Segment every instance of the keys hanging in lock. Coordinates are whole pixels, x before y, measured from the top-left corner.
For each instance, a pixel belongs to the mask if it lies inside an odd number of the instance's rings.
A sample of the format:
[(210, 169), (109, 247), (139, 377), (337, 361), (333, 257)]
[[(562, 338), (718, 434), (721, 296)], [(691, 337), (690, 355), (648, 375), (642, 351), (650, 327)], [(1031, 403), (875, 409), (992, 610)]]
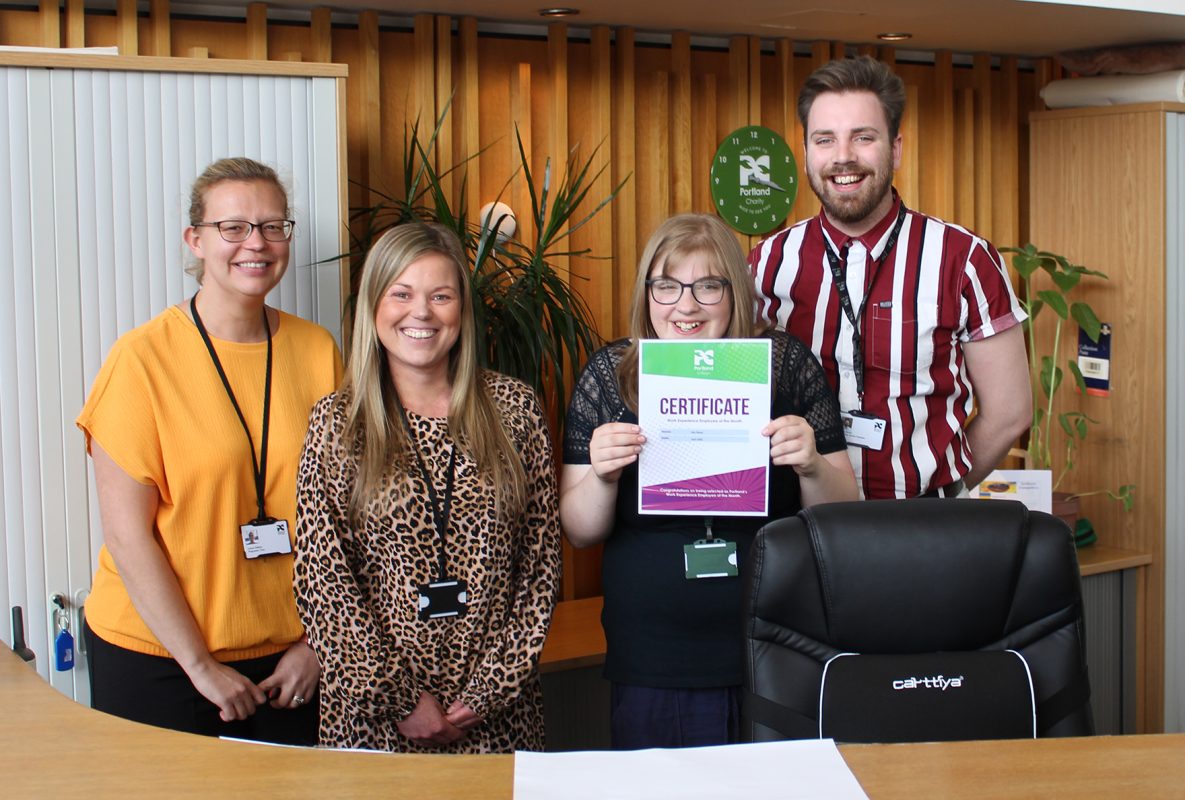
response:
[(61, 595), (54, 595), (52, 599), (55, 607), (53, 613), (55, 627), (57, 631), (54, 643), (55, 667), (57, 671), (68, 671), (73, 668), (75, 659), (75, 647), (74, 638), (70, 631), (69, 614)]

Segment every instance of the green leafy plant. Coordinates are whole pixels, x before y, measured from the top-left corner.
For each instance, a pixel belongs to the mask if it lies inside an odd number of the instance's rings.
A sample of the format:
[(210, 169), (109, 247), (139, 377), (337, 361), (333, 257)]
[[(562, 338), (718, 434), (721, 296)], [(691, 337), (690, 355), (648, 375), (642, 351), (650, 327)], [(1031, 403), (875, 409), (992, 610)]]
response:
[[(467, 217), (465, 169), (480, 153), (474, 154), (451, 169), (439, 173), (433, 165), (432, 152), (448, 111), (447, 106), (426, 139), (416, 121), (404, 135), (404, 181), (399, 194), (389, 194), (364, 186), (376, 202), (351, 209), (351, 292), (347, 300), (347, 314), (352, 313), (363, 262), (372, 242), (392, 226), (411, 221), (435, 221), (448, 227), (459, 236), (471, 263), (471, 287), (482, 366), (516, 377), (535, 387), (562, 418), (566, 383), (571, 373), (601, 341), (586, 302), (555, 265), (557, 259), (589, 255), (589, 249), (572, 250), (570, 237), (610, 203), (625, 181), (587, 210), (590, 189), (605, 167), (592, 171), (596, 150), (585, 161), (569, 156), (562, 180), (554, 181), (551, 159), (547, 159), (541, 179), (531, 171), (528, 156), (516, 129), (518, 168), (499, 192), (498, 200), (514, 180), (525, 180), (529, 195), (532, 241), (522, 242), (493, 235), (504, 220), (472, 220)], [(444, 187), (456, 170), (461, 170), (460, 188), (454, 199)]]
[[(1090, 305), (1071, 296), (1085, 276), (1107, 279), (1107, 274), (1073, 263), (1064, 256), (1039, 250), (1031, 243), (1021, 248), (1002, 248), (1000, 252), (1011, 253), (1011, 263), (1020, 276), (1023, 288), (1021, 303), (1028, 315), (1024, 324), (1033, 396), (1033, 422), (1029, 433), (1026, 462), (1033, 469), (1053, 469), (1053, 454), (1058, 451), (1065, 457), (1052, 485), (1056, 491), (1068, 473), (1072, 472), (1077, 448), (1086, 439), (1090, 426), (1098, 422), (1080, 410), (1053, 413), (1054, 398), (1068, 373), (1080, 392), (1086, 394), (1085, 380), (1074, 358), (1067, 359), (1064, 370), (1058, 363), (1063, 324), (1073, 319), (1093, 342), (1098, 342), (1102, 325)], [(1052, 345), (1047, 352), (1039, 348), (1034, 328), (1038, 316), (1047, 308), (1054, 314)], [(1130, 512), (1134, 499), (1134, 485), (1126, 484), (1113, 491), (1106, 489), (1076, 493), (1078, 497), (1105, 494), (1121, 503)], [(1032, 279), (1042, 271), (1050, 278), (1049, 288), (1035, 288)], [(1063, 438), (1060, 446), (1054, 439), (1059, 435)]]

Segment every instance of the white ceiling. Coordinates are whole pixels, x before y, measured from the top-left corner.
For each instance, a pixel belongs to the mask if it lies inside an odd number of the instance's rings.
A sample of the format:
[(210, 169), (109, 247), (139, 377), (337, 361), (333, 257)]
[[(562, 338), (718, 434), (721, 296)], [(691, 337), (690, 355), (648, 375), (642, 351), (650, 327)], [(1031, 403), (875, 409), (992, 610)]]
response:
[[(1040, 0), (732, 0), (502, 0), (278, 0), (271, 8), (303, 8), (328, 5), (346, 11), (368, 8), (399, 17), (425, 13), (474, 16), (482, 20), (542, 25), (538, 10), (548, 4), (576, 6), (582, 13), (565, 21), (571, 29), (599, 25), (627, 25), (643, 32), (683, 31), (717, 37), (742, 34), (807, 42), (820, 40), (841, 41), (849, 44), (876, 43), (879, 32), (912, 32), (912, 39), (895, 45), (901, 50), (951, 50), (957, 53), (987, 52), (1025, 56), (1048, 56), (1069, 49), (1144, 42), (1185, 41), (1185, 0), (1067, 0), (1063, 3)], [(1133, 8), (1156, 9), (1163, 13), (1138, 11)], [(1119, 6), (1123, 9), (1084, 6)], [(218, 5), (224, 0), (204, 0)], [(241, 8), (243, 3), (226, 0)]]

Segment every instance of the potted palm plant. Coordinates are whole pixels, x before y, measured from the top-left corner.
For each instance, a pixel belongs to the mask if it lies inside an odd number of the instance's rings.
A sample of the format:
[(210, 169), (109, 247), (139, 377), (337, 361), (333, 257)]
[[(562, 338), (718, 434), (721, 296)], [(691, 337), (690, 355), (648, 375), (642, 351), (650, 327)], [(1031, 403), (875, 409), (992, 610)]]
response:
[(431, 154), (448, 111), (447, 106), (426, 139), (415, 122), (404, 137), (404, 180), (399, 192), (389, 193), (364, 186), (376, 203), (351, 209), (350, 294), (347, 299), (347, 317), (351, 316), (362, 264), (372, 242), (391, 226), (414, 220), (439, 222), (456, 232), (472, 264), (471, 285), (482, 366), (516, 377), (533, 386), (562, 420), (567, 379), (601, 341), (585, 300), (554, 266), (557, 258), (590, 255), (588, 250), (572, 250), (570, 237), (612, 201), (622, 184), (593, 204), (588, 192), (601, 172), (592, 170), (595, 151), (585, 160), (569, 157), (561, 180), (555, 180), (550, 157), (540, 177), (533, 173), (521, 139), (516, 132), (519, 167), (503, 187), (503, 193), (513, 180), (525, 180), (529, 192), (533, 240), (524, 242), (489, 234), (501, 227), (502, 220), (473, 220), (468, 218), (464, 172), (455, 202), (444, 186), (454, 170), (465, 170), (477, 153), (444, 173), (435, 170)]
[[(1060, 456), (1060, 468), (1054, 472), (1052, 483), (1056, 503), (1063, 481), (1073, 472), (1078, 448), (1085, 441), (1091, 426), (1098, 422), (1081, 410), (1054, 411), (1054, 398), (1069, 378), (1081, 393), (1086, 394), (1085, 380), (1075, 358), (1067, 359), (1062, 367), (1058, 362), (1064, 324), (1073, 320), (1092, 342), (1098, 342), (1102, 326), (1092, 306), (1075, 297), (1075, 291), (1084, 277), (1107, 279), (1106, 274), (1073, 263), (1064, 256), (1041, 250), (1031, 243), (1021, 248), (1002, 248), (1001, 252), (1011, 254), (1011, 262), (1022, 282), (1021, 304), (1029, 316), (1024, 324), (1033, 396), (1033, 419), (1025, 452), (1026, 468), (1054, 470), (1055, 457)], [(1084, 496), (1104, 494), (1122, 503), (1125, 510), (1131, 511), (1134, 500), (1134, 485), (1126, 484), (1115, 488), (1060, 493), (1065, 500), (1075, 501)], [(1036, 320), (1047, 308), (1053, 316), (1052, 338), (1047, 349), (1043, 349), (1035, 333)], [(1034, 285), (1034, 278), (1043, 271), (1049, 278), (1040, 288)], [(1079, 520), (1076, 527), (1089, 529), (1089, 522)]]

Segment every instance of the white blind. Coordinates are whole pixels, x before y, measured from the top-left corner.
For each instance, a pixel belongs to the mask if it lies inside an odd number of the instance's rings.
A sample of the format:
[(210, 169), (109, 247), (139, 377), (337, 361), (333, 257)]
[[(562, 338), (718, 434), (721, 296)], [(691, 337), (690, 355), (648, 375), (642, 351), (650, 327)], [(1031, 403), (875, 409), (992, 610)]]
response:
[[(1181, 490), (1185, 474), (1185, 375), (1185, 229), (1185, 113), (1166, 113), (1166, 194), (1166, 339), (1165, 414), (1166, 422), (1165, 521), (1166, 548), (1165, 553), (1165, 732), (1185, 732), (1185, 623), (1185, 523), (1185, 502)], [(1156, 498), (1141, 496), (1137, 502), (1155, 502)]]
[[(0, 313), (0, 548), (6, 560), (0, 572), (0, 634), (11, 643), (9, 607), (24, 606), (28, 642), (37, 654), (38, 670), (63, 692), (88, 701), (83, 658), (73, 673), (53, 671), (51, 595), (62, 592), (74, 606), (90, 586), (102, 537), (82, 436), (72, 423), (106, 354), (117, 337), (195, 292), (197, 284), (183, 272), (188, 187), (204, 166), (221, 157), (246, 156), (274, 165), (287, 185), (297, 226), (288, 273), (268, 299), (274, 305), (324, 325), (340, 340), (340, 276), (336, 262), (314, 266), (342, 253), (338, 126), (338, 83), (332, 78), (0, 67), (0, 188)], [(71, 629), (78, 640), (79, 615), (71, 612)]]

